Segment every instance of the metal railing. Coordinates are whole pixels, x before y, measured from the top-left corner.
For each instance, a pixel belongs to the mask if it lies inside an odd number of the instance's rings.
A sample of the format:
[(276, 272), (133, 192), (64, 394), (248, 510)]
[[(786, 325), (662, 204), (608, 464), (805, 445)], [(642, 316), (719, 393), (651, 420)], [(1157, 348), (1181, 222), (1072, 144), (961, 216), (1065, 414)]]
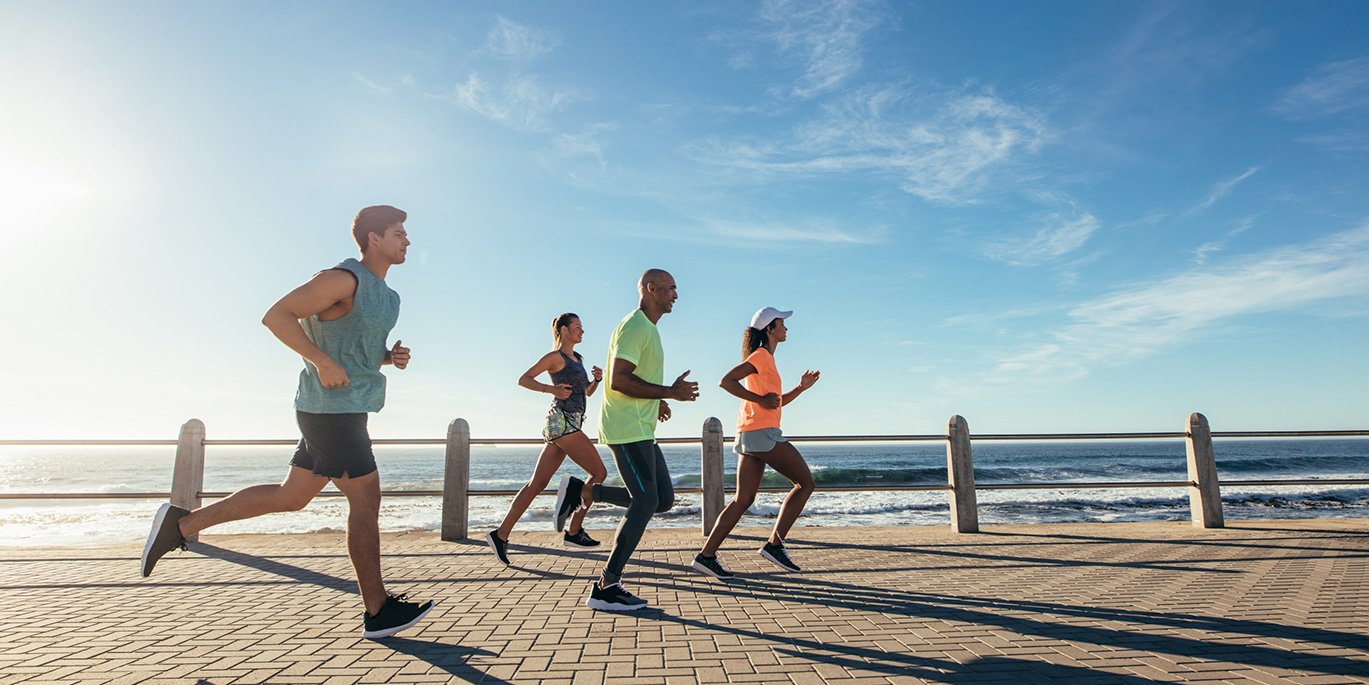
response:
[[(977, 491), (1004, 490), (1156, 488), (1187, 488), (1194, 526), (1213, 528), (1224, 526), (1220, 486), (1243, 487), (1349, 485), (1369, 485), (1369, 479), (1290, 479), (1218, 480), (1212, 438), (1369, 437), (1369, 430), (1281, 431), (1210, 431), (1205, 416), (1191, 413), (1186, 431), (1034, 434), (1016, 433), (971, 435), (964, 417), (951, 416), (946, 434), (840, 435), (787, 436), (790, 442), (944, 442), (947, 450), (947, 483), (941, 484), (823, 486), (825, 491), (946, 491), (949, 497), (952, 528), (958, 532), (978, 531)], [(1180, 481), (1092, 481), (975, 483), (971, 443), (990, 441), (1090, 441), (1180, 439), (1186, 442), (1188, 479)], [(206, 446), (290, 446), (298, 443), (292, 439), (206, 439), (204, 423), (191, 418), (176, 440), (0, 440), (0, 446), (177, 446), (171, 492), (71, 493), (38, 492), (0, 493), (0, 500), (170, 499), (173, 504), (194, 510), (205, 500), (226, 497), (230, 492), (203, 490), (204, 459)], [(539, 438), (471, 438), (467, 421), (457, 418), (449, 424), (447, 438), (408, 438), (374, 439), (375, 446), (446, 446), (443, 489), (385, 490), (384, 497), (442, 497), (442, 539), (463, 540), (468, 534), (469, 496), (513, 496), (514, 490), (469, 488), (470, 446), (543, 445)], [(734, 439), (724, 436), (720, 420), (709, 417), (700, 437), (659, 438), (661, 444), (700, 444), (701, 486), (676, 488), (677, 493), (702, 493), (701, 528), (707, 534), (721, 509), (727, 488), (723, 480), (723, 444)], [(323, 497), (341, 497), (342, 492), (320, 492)], [(762, 491), (785, 491), (786, 487), (768, 486)]]

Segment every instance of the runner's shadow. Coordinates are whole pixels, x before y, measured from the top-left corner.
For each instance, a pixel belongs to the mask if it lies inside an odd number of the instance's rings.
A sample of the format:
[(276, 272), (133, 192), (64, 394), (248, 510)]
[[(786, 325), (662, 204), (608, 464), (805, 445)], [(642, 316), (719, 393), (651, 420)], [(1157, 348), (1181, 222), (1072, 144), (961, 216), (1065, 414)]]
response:
[(842, 667), (854, 673), (860, 671), (920, 678), (935, 682), (951, 682), (963, 679), (997, 678), (1011, 673), (1015, 682), (1050, 683), (1061, 681), (1085, 682), (1079, 679), (1134, 685), (1163, 682), (1141, 677), (1047, 662), (994, 656), (963, 663), (952, 660), (919, 656), (913, 653), (893, 653), (871, 648), (818, 641), (783, 635), (772, 635), (749, 629), (714, 624), (657, 611), (652, 613), (636, 612), (641, 618), (729, 634), (762, 642), (774, 643), (773, 650), (788, 657)]
[(472, 657), (498, 657), (499, 655), (484, 649), (425, 641), (402, 637), (388, 637), (374, 642), (413, 657), (445, 671), (453, 678), (461, 681), (473, 683), (507, 683), (508, 681), (488, 674), (467, 663)]
[(354, 580), (350, 578), (340, 578), (305, 568), (263, 557), (243, 553), (204, 543), (193, 543), (190, 550), (208, 557), (229, 562), (292, 579), (299, 582), (312, 584), (351, 594), (357, 593)]

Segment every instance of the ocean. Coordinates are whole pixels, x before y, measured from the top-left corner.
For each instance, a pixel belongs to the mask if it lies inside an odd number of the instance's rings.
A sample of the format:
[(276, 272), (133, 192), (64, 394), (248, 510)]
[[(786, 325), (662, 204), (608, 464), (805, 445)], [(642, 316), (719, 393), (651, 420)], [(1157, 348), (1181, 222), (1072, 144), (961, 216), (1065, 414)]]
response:
[[(809, 503), (798, 526), (949, 525), (947, 493), (937, 491), (840, 491), (841, 486), (945, 484), (944, 443), (804, 443), (796, 443), (811, 466), (819, 489)], [(1184, 443), (1180, 440), (1084, 442), (976, 442), (973, 447), (977, 483), (1025, 482), (1186, 481)], [(0, 447), (0, 493), (43, 492), (169, 492), (175, 447)], [(1137, 489), (1059, 489), (978, 491), (980, 524), (1188, 520), (1188, 499), (1183, 488)], [(143, 540), (157, 500), (0, 500), (0, 547), (134, 543)], [(1214, 440), (1220, 479), (1369, 479), (1369, 438)], [(1369, 517), (1369, 486), (1314, 485), (1249, 488), (1222, 487), (1227, 519)], [(277, 482), (284, 476), (293, 447), (210, 446), (206, 450), (205, 491), (229, 491), (251, 484)], [(403, 491), (442, 488), (442, 446), (376, 446), (383, 488)], [(286, 533), (344, 531), (347, 507), (343, 498), (318, 498), (303, 511), (272, 515), (213, 528), (209, 533)], [(538, 446), (472, 446), (471, 488), (516, 490), (531, 473)], [(439, 530), (441, 497), (390, 497), (382, 502), (382, 531)], [(674, 481), (679, 488), (699, 486), (699, 446), (695, 444), (662, 446)], [(471, 497), (470, 529), (473, 536), (498, 524), (512, 496)], [(653, 526), (692, 527), (700, 526), (699, 494), (678, 494), (674, 509), (653, 519)], [(762, 493), (741, 526), (772, 526), (783, 493)], [(550, 531), (552, 497), (538, 497), (514, 532)], [(608, 505), (592, 508), (585, 526), (600, 539), (610, 537), (622, 511)], [(725, 454), (726, 480), (731, 486), (736, 459), (728, 443)], [(621, 484), (607, 450), (600, 448), (613, 484)], [(768, 470), (765, 485), (787, 485), (783, 478)], [(581, 474), (568, 459), (558, 474)]]

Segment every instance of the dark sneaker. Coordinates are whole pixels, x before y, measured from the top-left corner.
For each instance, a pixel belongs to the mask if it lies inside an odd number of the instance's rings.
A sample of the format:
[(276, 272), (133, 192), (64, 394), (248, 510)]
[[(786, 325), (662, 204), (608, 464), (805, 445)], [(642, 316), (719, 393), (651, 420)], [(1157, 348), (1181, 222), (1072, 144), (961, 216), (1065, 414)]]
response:
[(582, 503), (581, 498), (581, 492), (584, 482), (577, 478), (567, 475), (561, 480), (557, 493), (557, 498), (554, 511), (554, 527), (557, 532), (563, 531), (565, 522)]
[(179, 520), (189, 514), (188, 510), (173, 505), (169, 503), (163, 503), (157, 511), (141, 558), (141, 577), (149, 577), (158, 560), (173, 549), (186, 550), (186, 541), (179, 531)]
[(761, 556), (785, 570), (793, 572), (798, 572), (802, 569), (790, 559), (783, 545), (773, 545), (767, 542), (759, 551)]
[(574, 535), (567, 533), (564, 534), (563, 543), (566, 547), (579, 548), (591, 548), (599, 545), (601, 541), (593, 540), (582, 527), (581, 531)]
[(406, 601), (407, 594), (394, 595), (390, 594), (381, 609), (373, 616), (363, 611), (363, 637), (369, 639), (377, 639), (390, 636), (409, 628), (421, 621), (433, 609), (434, 603), (431, 599), (420, 603)]
[(620, 582), (601, 589), (594, 583), (589, 597), (586, 601), (586, 606), (594, 610), (607, 611), (633, 611), (645, 608), (649, 604), (644, 600), (634, 596), (623, 588)]
[(498, 530), (491, 530), (485, 537), (490, 548), (496, 555), (503, 564), (507, 565), (511, 564), (507, 553), (507, 542), (498, 537)]
[(736, 575), (724, 568), (719, 561), (716, 555), (712, 557), (706, 557), (701, 554), (697, 554), (691, 566), (693, 569), (710, 576), (722, 580), (729, 580)]

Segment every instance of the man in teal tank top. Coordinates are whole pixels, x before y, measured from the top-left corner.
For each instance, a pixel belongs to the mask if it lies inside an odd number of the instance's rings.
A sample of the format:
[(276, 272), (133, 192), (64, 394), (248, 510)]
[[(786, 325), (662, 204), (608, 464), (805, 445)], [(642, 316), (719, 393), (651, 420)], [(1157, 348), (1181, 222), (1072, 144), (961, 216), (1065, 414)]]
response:
[(363, 256), (318, 273), (275, 303), (261, 320), (275, 336), (304, 359), (294, 406), (302, 436), (287, 475), (282, 484), (251, 486), (193, 512), (166, 503), (158, 510), (142, 558), (142, 576), (149, 576), (158, 559), (210, 526), (266, 514), (303, 509), (330, 480), (347, 496), (349, 507), (347, 544), (365, 608), (362, 635), (368, 638), (387, 637), (416, 624), (431, 610), (434, 602), (411, 602), (386, 592), (381, 573), (378, 518), (381, 496), (378, 473), (367, 427), (368, 413), (381, 410), (385, 396), (385, 377), (379, 370), (385, 363), (404, 370), (411, 352), (398, 341), (387, 347), (387, 338), (398, 317), (400, 298), (384, 281), (390, 267), (404, 262), (409, 241), (404, 227), (405, 211), (383, 205), (364, 208), (356, 216), (351, 230)]

